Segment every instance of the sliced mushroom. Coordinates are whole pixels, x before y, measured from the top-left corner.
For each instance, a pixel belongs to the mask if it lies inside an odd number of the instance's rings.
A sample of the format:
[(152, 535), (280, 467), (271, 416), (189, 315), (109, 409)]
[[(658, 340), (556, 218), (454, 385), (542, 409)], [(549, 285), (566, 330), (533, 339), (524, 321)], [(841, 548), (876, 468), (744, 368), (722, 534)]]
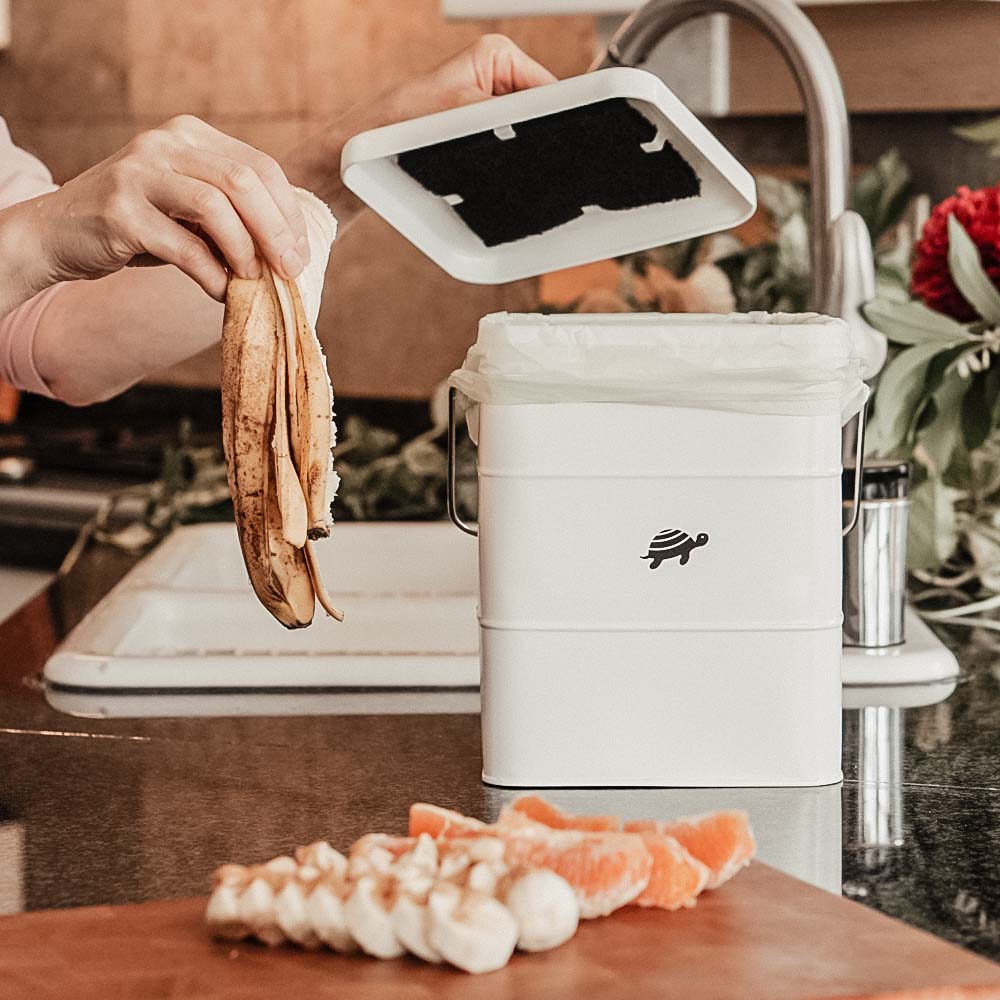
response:
[(313, 867), (322, 872), (332, 872), (339, 877), (344, 877), (347, 873), (348, 863), (347, 858), (325, 841), (319, 841), (296, 850), (296, 859), (300, 865)]
[(274, 947), (286, 940), (277, 923), (275, 911), (275, 891), (265, 872), (260, 871), (252, 880), (240, 896), (239, 905), (239, 917), (254, 936), (264, 943)]
[(440, 862), (438, 877), (443, 880), (448, 880), (457, 878), (467, 871), (473, 863), (471, 855), (464, 847), (453, 847), (445, 853)]
[(387, 959), (402, 956), (405, 951), (394, 930), (390, 914), (391, 902), (386, 891), (388, 887), (385, 882), (367, 874), (356, 882), (344, 905), (348, 929), (363, 951), (375, 957)]
[(499, 880), (499, 874), (492, 864), (482, 861), (475, 864), (469, 869), (466, 877), (465, 886), (468, 890), (488, 895), (495, 895)]
[(252, 872), (244, 865), (228, 864), (220, 867), (213, 875), (213, 890), (206, 909), (206, 921), (214, 935), (223, 939), (237, 941), (247, 937), (251, 932), (240, 915), (240, 896), (252, 878)]
[(392, 926), (399, 941), (410, 953), (430, 963), (440, 963), (443, 957), (430, 942), (430, 920), (426, 894), (421, 896), (402, 891), (399, 895), (391, 912)]
[(319, 940), (335, 951), (346, 954), (357, 951), (357, 944), (349, 930), (342, 895), (345, 887), (336, 880), (328, 877), (319, 881), (305, 899), (307, 917), (313, 931)]
[(315, 948), (319, 946), (319, 938), (312, 926), (306, 904), (306, 892), (302, 882), (291, 878), (275, 896), (274, 905), (274, 912), (277, 925), (287, 939), (305, 948)]
[(233, 884), (222, 884), (215, 888), (209, 900), (206, 911), (206, 920), (214, 935), (225, 940), (237, 941), (246, 938), (250, 932), (240, 914), (240, 901), (241, 889)]
[(573, 890), (567, 881), (557, 874), (547, 869), (539, 869), (525, 872), (512, 878), (504, 896), (504, 902), (513, 914), (519, 927), (517, 946), (520, 950), (531, 952), (550, 950), (568, 941), (576, 932), (580, 915), (579, 903)]
[(517, 923), (509, 908), (491, 896), (462, 890), (453, 884), (444, 883), (438, 885), (431, 893), (428, 900), (430, 944), (451, 964), (470, 973), (485, 973), (502, 968), (507, 964), (518, 940), (519, 932)]

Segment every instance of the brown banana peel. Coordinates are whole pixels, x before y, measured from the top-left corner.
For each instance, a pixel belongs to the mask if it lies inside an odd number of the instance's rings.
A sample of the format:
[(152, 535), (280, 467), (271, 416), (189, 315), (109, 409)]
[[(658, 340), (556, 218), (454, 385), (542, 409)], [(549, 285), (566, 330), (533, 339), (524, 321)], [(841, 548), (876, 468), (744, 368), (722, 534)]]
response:
[(334, 619), (343, 620), (322, 582), (312, 540), (330, 535), (330, 504), (337, 480), (332, 464), (333, 423), (331, 387), (323, 353), (295, 282), (278, 278), (265, 266), (265, 276), (256, 280), (230, 278), (222, 334), (222, 384), (223, 442), (239, 540), (250, 582), (262, 605), (287, 628), (306, 627), (313, 621), (316, 600)]

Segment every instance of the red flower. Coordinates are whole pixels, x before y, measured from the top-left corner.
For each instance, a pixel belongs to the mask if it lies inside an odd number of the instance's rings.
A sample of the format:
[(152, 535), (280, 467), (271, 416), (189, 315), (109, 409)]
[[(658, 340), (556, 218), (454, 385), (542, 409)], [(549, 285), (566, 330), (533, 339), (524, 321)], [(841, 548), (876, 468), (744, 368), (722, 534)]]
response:
[(963, 322), (970, 322), (979, 318), (974, 308), (965, 300), (952, 279), (948, 264), (948, 218), (952, 213), (964, 227), (979, 250), (984, 269), (995, 284), (1000, 288), (1000, 183), (995, 187), (971, 190), (967, 187), (959, 187), (954, 195), (936, 206), (926, 224), (916, 248), (912, 272), (911, 292), (932, 308)]

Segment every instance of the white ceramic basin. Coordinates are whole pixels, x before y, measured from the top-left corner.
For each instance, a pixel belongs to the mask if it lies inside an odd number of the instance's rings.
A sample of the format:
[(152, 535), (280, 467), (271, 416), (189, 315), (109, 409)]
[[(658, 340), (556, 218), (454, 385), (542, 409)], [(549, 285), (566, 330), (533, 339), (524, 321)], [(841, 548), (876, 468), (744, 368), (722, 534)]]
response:
[(445, 522), (430, 523), (350, 523), (337, 526), (330, 539), (316, 544), (325, 581), (347, 618), (343, 624), (325, 617), (320, 609), (311, 627), (287, 632), (258, 603), (248, 584), (233, 524), (182, 527), (130, 572), (70, 635), (45, 666), (46, 682), (68, 688), (114, 690), (199, 690), (335, 688), (430, 688), (478, 686), (477, 542)]

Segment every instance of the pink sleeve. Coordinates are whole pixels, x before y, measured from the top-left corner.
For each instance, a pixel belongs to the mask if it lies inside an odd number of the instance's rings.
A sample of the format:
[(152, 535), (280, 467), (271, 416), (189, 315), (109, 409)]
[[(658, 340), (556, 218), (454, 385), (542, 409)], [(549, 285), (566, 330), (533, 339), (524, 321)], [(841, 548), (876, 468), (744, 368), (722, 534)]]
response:
[[(46, 395), (52, 395), (36, 369), (33, 356), (33, 342), (40, 318), (47, 305), (60, 286), (56, 285), (42, 292), (0, 319), (0, 380), (19, 388)], [(40, 161), (14, 144), (4, 121), (0, 117), (0, 210), (16, 203), (57, 189), (49, 172)]]

